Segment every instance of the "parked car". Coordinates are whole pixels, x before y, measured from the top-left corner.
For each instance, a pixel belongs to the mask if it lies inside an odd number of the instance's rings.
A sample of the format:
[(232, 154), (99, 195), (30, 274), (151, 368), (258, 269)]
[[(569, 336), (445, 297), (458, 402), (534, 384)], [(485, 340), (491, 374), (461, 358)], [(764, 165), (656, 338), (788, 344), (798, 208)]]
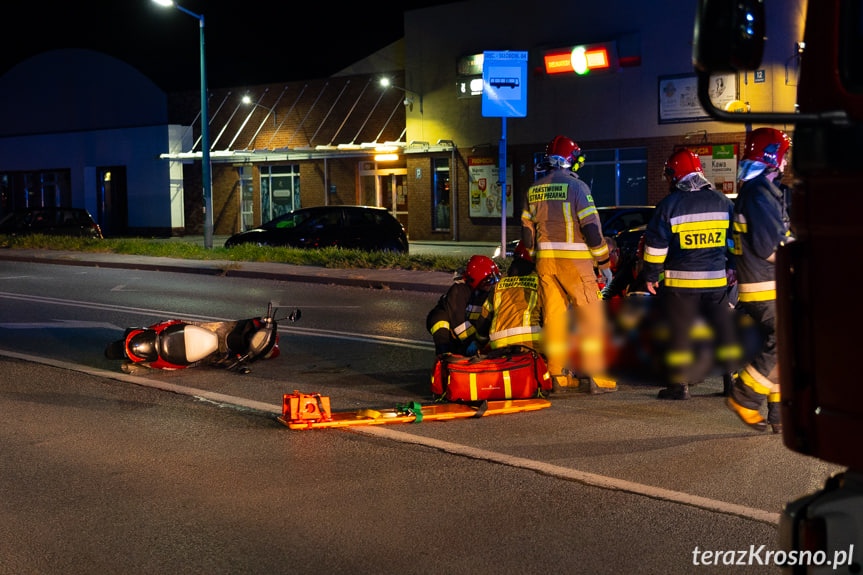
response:
[(342, 205), (338, 206), (322, 206), (298, 209), (278, 217), (255, 228), (231, 236), (225, 243), (225, 247), (249, 244), (303, 248), (339, 247), (369, 251), (388, 251), (407, 254), (409, 250), (406, 232), (401, 223), (384, 208), (365, 206)]
[[(602, 226), (604, 236), (615, 239), (621, 251), (636, 250), (640, 239), (655, 210), (655, 206), (604, 206), (597, 208)], [(518, 243), (518, 239), (507, 243), (507, 257), (512, 257), (515, 248)], [(500, 257), (500, 248), (497, 247), (493, 257)]]
[(16, 210), (0, 218), (0, 234), (13, 236), (35, 234), (73, 236), (103, 239), (102, 231), (87, 210), (81, 208), (59, 207), (35, 207)]

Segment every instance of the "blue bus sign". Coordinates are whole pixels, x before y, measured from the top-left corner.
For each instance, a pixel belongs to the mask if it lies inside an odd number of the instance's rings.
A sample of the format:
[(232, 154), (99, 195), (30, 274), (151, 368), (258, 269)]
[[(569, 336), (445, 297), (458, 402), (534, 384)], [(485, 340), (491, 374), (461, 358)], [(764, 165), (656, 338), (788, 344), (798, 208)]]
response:
[(485, 51), (483, 62), (482, 117), (527, 117), (527, 92), (526, 88), (527, 68), (527, 51)]

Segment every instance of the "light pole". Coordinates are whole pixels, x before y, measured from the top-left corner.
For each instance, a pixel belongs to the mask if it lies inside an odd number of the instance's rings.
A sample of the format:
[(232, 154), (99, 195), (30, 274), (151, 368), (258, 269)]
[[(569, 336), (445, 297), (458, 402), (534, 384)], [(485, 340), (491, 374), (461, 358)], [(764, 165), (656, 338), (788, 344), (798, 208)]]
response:
[(213, 221), (212, 188), (209, 125), (205, 49), (205, 29), (204, 16), (190, 11), (176, 4), (171, 0), (152, 0), (157, 4), (167, 7), (174, 7), (183, 12), (194, 17), (199, 20), (200, 38), (200, 81), (201, 103), (201, 134), (202, 156), (202, 179), (204, 210), (204, 248), (213, 248)]

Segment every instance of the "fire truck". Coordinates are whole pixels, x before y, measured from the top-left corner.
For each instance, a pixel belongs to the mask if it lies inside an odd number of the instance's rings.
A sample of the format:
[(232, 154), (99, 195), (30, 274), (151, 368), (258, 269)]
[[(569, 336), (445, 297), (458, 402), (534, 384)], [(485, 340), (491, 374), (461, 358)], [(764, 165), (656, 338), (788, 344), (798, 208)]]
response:
[(709, 92), (711, 74), (750, 72), (759, 69), (768, 32), (765, 28), (765, 10), (788, 10), (783, 1), (745, 0), (699, 0), (694, 31), (693, 57), (700, 103), (711, 117), (722, 122), (792, 125), (794, 183), (791, 202), (791, 228), (796, 239), (777, 251), (777, 331), (784, 445), (792, 450), (848, 468), (828, 479), (822, 489), (785, 505), (780, 522), (780, 544), (789, 551), (831, 554), (832, 549), (856, 547), (859, 557), (849, 558), (848, 565), (799, 565), (785, 567), (791, 572), (863, 573), (863, 362), (861, 330), (863, 326), (863, 266), (856, 258), (863, 255), (863, 0), (808, 0), (805, 4), (805, 24), (797, 86), (797, 109), (781, 112), (736, 113), (717, 108), (710, 102)]

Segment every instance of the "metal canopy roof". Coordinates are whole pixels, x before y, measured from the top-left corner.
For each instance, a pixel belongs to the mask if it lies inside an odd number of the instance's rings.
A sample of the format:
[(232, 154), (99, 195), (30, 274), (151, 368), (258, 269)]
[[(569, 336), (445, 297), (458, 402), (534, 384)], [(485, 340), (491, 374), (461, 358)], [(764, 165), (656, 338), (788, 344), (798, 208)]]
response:
[[(379, 75), (358, 75), (274, 85), (254, 86), (212, 91), (210, 95), (210, 157), (212, 163), (265, 162), (350, 157), (373, 157), (383, 145), (403, 154), (448, 151), (454, 150), (453, 142), (441, 140), (434, 144), (426, 142), (406, 142), (406, 108), (413, 106), (412, 92), (396, 87), (384, 88), (376, 81)], [(159, 155), (163, 159), (191, 161), (202, 158), (200, 130), (200, 93), (189, 92), (169, 96), (169, 110), (173, 122), (188, 126), (182, 140), (188, 141), (190, 131), (195, 139), (190, 150), (175, 149)]]

